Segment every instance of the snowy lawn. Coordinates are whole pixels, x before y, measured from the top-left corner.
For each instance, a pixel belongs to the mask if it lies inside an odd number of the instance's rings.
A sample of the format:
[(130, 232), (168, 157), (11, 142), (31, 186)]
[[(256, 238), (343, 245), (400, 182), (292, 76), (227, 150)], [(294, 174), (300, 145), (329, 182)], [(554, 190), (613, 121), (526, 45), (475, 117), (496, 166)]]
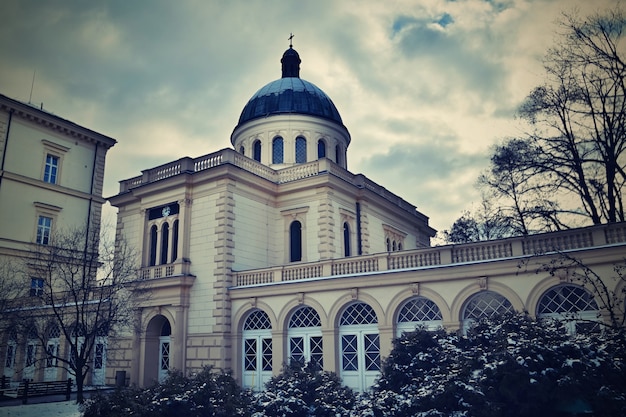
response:
[(74, 400), (70, 401), (32, 404), (15, 406), (8, 406), (0, 407), (0, 417), (79, 417), (81, 416), (78, 406)]

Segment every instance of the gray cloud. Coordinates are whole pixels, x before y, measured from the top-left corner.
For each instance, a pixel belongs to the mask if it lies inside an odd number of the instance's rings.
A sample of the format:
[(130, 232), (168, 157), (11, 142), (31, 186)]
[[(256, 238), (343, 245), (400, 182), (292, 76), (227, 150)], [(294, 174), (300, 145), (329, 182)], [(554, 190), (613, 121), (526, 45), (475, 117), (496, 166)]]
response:
[(348, 165), (418, 206), (438, 228), (447, 228), (460, 213), (480, 198), (472, 186), (478, 172), (488, 161), (489, 145), (514, 131), (513, 109), (538, 78), (538, 60), (552, 40), (552, 22), (562, 7), (587, 6), (586, 0), (447, 0), (347, 1), (286, 2), (279, 0), (254, 0), (239, 2), (180, 0), (86, 2), (82, 0), (4, 0), (0, 17), (0, 92), (20, 100), (29, 100), (33, 71), (37, 70), (32, 102), (42, 103), (47, 110), (119, 140), (108, 156), (105, 195), (117, 192), (117, 181), (140, 174), (141, 170), (184, 156), (199, 156), (231, 145), (228, 140), (244, 105), (256, 90), (280, 76), (280, 56), (287, 47), (289, 32), (295, 33), (294, 46), (303, 58), (301, 76), (319, 86), (333, 99), (352, 135)]

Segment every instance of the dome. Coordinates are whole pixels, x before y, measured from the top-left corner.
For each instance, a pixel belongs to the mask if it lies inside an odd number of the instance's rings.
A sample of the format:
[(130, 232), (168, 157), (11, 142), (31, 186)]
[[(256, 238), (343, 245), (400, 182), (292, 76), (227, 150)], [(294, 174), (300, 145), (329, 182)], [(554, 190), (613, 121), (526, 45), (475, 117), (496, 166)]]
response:
[(298, 77), (287, 77), (270, 82), (255, 93), (245, 106), (239, 118), (238, 125), (254, 119), (280, 114), (301, 114), (322, 117), (343, 125), (341, 117), (333, 102), (322, 90), (313, 84)]
[(299, 77), (299, 66), (301, 61), (298, 53), (290, 46), (283, 55), (281, 60), (282, 68), (282, 78), (269, 83), (256, 92), (248, 102), (241, 113), (238, 123), (238, 127), (250, 120), (281, 114), (300, 114), (321, 117), (337, 123), (342, 126), (344, 125), (337, 109), (330, 98), (319, 88), (313, 84)]

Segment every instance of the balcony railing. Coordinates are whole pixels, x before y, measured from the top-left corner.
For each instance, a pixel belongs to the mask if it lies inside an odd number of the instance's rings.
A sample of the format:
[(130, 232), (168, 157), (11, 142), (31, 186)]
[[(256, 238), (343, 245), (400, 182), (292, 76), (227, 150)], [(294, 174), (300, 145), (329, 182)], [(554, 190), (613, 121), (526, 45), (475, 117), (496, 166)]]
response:
[(190, 262), (176, 262), (174, 263), (153, 266), (143, 267), (140, 272), (140, 278), (144, 280), (163, 278), (175, 276), (190, 275)]
[(526, 256), (619, 244), (626, 244), (626, 222), (572, 230), (492, 241), (488, 241), (457, 245), (452, 245), (344, 258), (243, 271), (233, 272), (233, 282), (235, 286), (241, 287), (289, 281), (345, 275), (354, 275), (373, 272), (469, 263)]
[(155, 182), (182, 174), (194, 173), (210, 169), (225, 164), (231, 164), (272, 182), (280, 184), (329, 173), (357, 187), (367, 189), (416, 216), (425, 217), (420, 213), (416, 211), (416, 207), (360, 174), (355, 175), (326, 158), (285, 168), (280, 170), (275, 170), (252, 159), (246, 157), (230, 149), (225, 149), (209, 154), (194, 159), (186, 157), (154, 168), (142, 171), (143, 175), (120, 181), (120, 193), (125, 193), (137, 187)]

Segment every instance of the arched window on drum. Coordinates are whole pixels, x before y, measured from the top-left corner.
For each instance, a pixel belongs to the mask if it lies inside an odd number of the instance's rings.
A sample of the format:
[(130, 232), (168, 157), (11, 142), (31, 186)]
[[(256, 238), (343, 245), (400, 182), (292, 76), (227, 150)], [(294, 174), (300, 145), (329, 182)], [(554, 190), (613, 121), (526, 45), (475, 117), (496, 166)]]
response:
[(419, 327), (423, 327), (429, 330), (435, 330), (443, 326), (443, 322), (441, 310), (432, 300), (419, 296), (407, 300), (401, 307), (398, 313), (396, 328), (396, 334), (399, 338), (404, 332), (411, 332)]
[(545, 292), (539, 301), (537, 308), (537, 318), (550, 318), (562, 321), (570, 334), (596, 332), (600, 331), (600, 314), (598, 306), (593, 296), (589, 291), (582, 287), (576, 285), (567, 284), (554, 287)]

